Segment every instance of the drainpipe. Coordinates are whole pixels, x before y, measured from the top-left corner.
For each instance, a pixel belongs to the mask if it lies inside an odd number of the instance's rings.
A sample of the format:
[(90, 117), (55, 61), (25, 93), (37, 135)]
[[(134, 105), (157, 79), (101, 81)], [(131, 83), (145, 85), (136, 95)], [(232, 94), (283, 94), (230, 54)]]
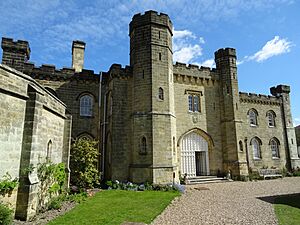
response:
[[(99, 80), (100, 78), (99, 85), (99, 93), (98, 106), (98, 110), (99, 123), (98, 125), (99, 129), (98, 133), (99, 139), (98, 149), (100, 154), (101, 148), (101, 143), (100, 145), (101, 137), (101, 108), (102, 92), (102, 71), (100, 71), (100, 76)], [(103, 176), (103, 171), (100, 172), (102, 172), (101, 175), (101, 180)], [(103, 159), (103, 156), (102, 157)]]
[(106, 118), (106, 94), (105, 92), (104, 99), (103, 106), (104, 104), (103, 111), (103, 123), (101, 124), (102, 126), (102, 179), (104, 179), (105, 165), (104, 166), (105, 158), (105, 134)]

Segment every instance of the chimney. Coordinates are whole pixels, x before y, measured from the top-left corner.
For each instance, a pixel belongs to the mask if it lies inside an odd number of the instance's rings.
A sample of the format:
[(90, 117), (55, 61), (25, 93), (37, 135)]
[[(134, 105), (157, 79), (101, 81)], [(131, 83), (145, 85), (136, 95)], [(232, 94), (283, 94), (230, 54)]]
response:
[(72, 68), (76, 69), (75, 70), (75, 72), (81, 72), (83, 68), (84, 60), (85, 43), (83, 41), (75, 40), (72, 45)]

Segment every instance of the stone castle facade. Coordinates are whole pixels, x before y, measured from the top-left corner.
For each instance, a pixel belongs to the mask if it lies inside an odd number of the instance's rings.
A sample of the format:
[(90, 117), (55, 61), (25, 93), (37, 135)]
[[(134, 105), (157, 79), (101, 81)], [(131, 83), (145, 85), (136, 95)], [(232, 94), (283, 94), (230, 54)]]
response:
[(264, 167), (281, 169), (285, 167), (289, 169), (300, 166), (300, 161), (290, 107), (290, 87), (286, 85), (279, 85), (270, 89), (272, 95), (261, 95), (239, 92), (235, 49), (231, 48), (218, 49), (215, 53), (216, 68), (201, 67), (179, 63), (173, 64), (172, 39), (173, 26), (168, 15), (149, 10), (143, 14), (135, 14), (129, 26), (130, 46), (130, 65), (124, 68), (114, 63), (107, 72), (96, 74), (92, 71), (83, 69), (85, 44), (81, 41), (74, 41), (72, 47), (72, 68), (57, 69), (52, 65), (42, 65), (40, 68), (29, 62), (30, 50), (28, 42), (2, 38), (2, 47), (3, 51), (2, 64), (26, 74), (37, 82), (49, 93), (63, 102), (67, 107), (66, 112), (72, 115), (71, 137), (76, 138), (90, 138), (99, 140), (99, 150), (102, 155), (99, 163), (99, 167), (105, 179), (129, 180), (133, 182), (146, 182), (163, 183), (178, 182), (180, 177), (185, 175), (189, 178), (226, 173), (230, 170), (234, 177), (248, 176), (250, 169), (258, 169)]

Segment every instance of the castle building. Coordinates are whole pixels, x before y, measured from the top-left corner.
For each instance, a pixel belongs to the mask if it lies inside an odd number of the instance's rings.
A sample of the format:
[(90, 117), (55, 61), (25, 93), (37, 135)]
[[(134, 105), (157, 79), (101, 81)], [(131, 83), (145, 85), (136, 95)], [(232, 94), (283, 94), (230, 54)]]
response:
[(289, 169), (300, 166), (300, 161), (292, 119), (290, 104), (290, 86), (280, 85), (270, 88), (271, 96), (239, 92), (236, 58), (236, 50), (232, 48), (219, 49), (215, 53), (216, 69), (180, 63), (173, 64), (172, 38), (173, 26), (168, 15), (150, 10), (142, 14), (134, 15), (129, 25), (130, 47), (130, 65), (124, 68), (114, 63), (107, 72), (96, 74), (92, 71), (83, 69), (85, 44), (81, 41), (74, 41), (72, 47), (72, 68), (57, 69), (52, 65), (44, 65), (37, 67), (28, 61), (30, 54), (28, 42), (2, 38), (2, 45), (3, 52), (2, 63), (23, 73), (28, 75), (67, 105), (67, 113), (72, 114), (72, 129), (71, 133), (73, 138), (87, 138), (99, 140), (99, 148), (101, 155), (99, 166), (105, 179), (139, 182), (170, 183), (179, 181), (181, 175), (189, 178), (227, 173), (230, 169), (232, 175), (236, 177), (248, 176), (250, 170), (264, 167), (281, 169), (285, 167)]

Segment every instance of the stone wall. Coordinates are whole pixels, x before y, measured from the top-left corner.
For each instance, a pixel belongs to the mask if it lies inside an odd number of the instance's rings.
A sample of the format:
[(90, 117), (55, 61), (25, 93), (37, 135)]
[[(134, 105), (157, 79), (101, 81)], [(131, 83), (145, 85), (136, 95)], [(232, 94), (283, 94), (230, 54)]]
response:
[[(174, 88), (175, 110), (177, 130), (177, 162), (179, 170), (181, 170), (181, 144), (182, 139), (187, 132), (194, 130), (200, 130), (206, 133), (210, 137), (213, 144), (209, 150), (209, 160), (210, 174), (216, 175), (218, 170), (223, 171), (223, 153), (221, 137), (220, 120), (220, 110), (219, 81), (214, 69), (213, 71), (207, 68), (200, 68), (196, 66), (181, 64), (177, 63), (174, 67)], [(188, 97), (189, 93), (198, 93), (200, 97), (200, 112), (189, 112)]]
[(4, 65), (0, 65), (0, 96), (1, 104), (0, 148), (0, 177), (7, 172), (13, 176), (19, 178), (20, 183), (18, 188), (10, 199), (13, 199), (12, 206), (16, 211), (16, 217), (22, 219), (27, 220), (33, 217), (36, 213), (39, 202), (38, 196), (39, 188), (39, 182), (36, 169), (27, 176), (26, 169), (33, 166), (35, 169), (39, 163), (45, 162), (47, 157), (56, 164), (64, 160), (68, 169), (68, 157), (62, 157), (69, 153), (70, 131), (70, 118), (66, 114), (66, 106), (57, 98), (31, 78), (23, 74)]
[[(254, 94), (240, 93), (240, 103), (238, 106), (238, 113), (237, 118), (239, 122), (237, 130), (237, 136), (238, 142), (241, 141), (243, 145), (243, 149), (238, 149), (239, 161), (242, 162), (246, 162), (246, 155), (248, 151), (249, 167), (259, 169), (263, 167), (269, 167), (267, 168), (275, 167), (281, 169), (286, 166), (286, 162), (287, 156), (285, 144), (286, 142), (284, 135), (284, 124), (282, 119), (281, 102), (280, 98), (272, 96), (258, 95)], [(261, 159), (254, 159), (253, 153), (253, 149), (251, 143), (252, 138), (256, 137), (261, 140)], [(272, 153), (270, 145), (270, 140), (274, 137), (278, 139), (279, 143), (279, 158), (272, 158)], [(248, 113), (250, 109), (255, 109), (258, 115), (257, 118), (257, 126), (251, 126), (249, 120), (249, 115)], [(268, 122), (267, 112), (272, 110), (275, 114), (275, 127), (269, 127)]]

